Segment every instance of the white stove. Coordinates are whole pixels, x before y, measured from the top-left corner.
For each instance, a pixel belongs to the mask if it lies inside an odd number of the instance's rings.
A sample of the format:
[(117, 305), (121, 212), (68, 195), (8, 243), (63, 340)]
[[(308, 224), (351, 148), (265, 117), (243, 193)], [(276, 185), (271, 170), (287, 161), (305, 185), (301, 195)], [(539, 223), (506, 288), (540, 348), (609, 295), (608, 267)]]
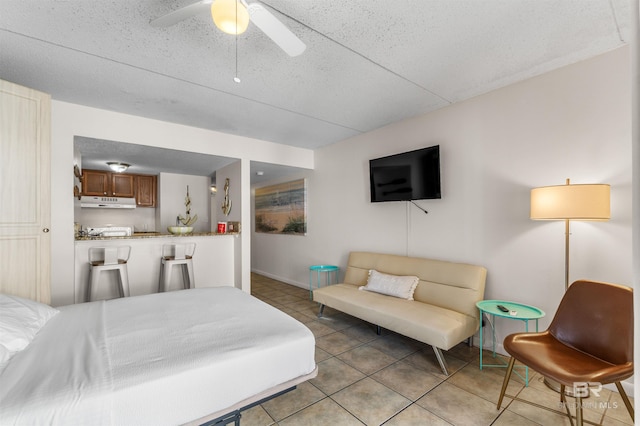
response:
[(107, 226), (103, 227), (86, 227), (86, 235), (92, 237), (111, 237), (132, 236), (132, 228), (125, 226)]

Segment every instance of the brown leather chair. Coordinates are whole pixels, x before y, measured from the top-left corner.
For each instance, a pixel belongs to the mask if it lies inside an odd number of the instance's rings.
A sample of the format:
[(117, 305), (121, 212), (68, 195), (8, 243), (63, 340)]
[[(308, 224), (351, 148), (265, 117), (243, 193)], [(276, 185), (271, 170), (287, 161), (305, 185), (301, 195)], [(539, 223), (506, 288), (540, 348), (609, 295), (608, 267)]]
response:
[(575, 389), (576, 405), (576, 422), (582, 426), (582, 399), (589, 383), (615, 384), (633, 420), (633, 408), (620, 382), (633, 375), (633, 290), (629, 287), (613, 284), (581, 280), (573, 283), (566, 292), (548, 329), (544, 332), (511, 334), (505, 338), (503, 346), (511, 356), (507, 369), (497, 406), (499, 410), (516, 360), (560, 384), (560, 398), (567, 411), (572, 424), (571, 415), (565, 399), (565, 386)]

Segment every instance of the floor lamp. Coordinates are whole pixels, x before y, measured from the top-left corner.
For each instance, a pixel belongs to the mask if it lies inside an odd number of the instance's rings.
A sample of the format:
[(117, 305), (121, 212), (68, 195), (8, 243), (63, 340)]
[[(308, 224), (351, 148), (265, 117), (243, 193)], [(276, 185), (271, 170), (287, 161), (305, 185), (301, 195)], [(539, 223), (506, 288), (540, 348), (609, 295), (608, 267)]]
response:
[(610, 186), (606, 184), (583, 184), (571, 185), (568, 178), (565, 185), (548, 186), (531, 189), (531, 201), (530, 218), (536, 220), (565, 220), (565, 292), (569, 285), (569, 268), (570, 220), (595, 221), (607, 221), (610, 217)]
[[(569, 287), (569, 268), (570, 220), (597, 221), (607, 221), (610, 217), (610, 186), (606, 184), (585, 184), (571, 185), (568, 178), (565, 185), (549, 186), (531, 189), (531, 197), (530, 218), (536, 220), (565, 220), (565, 292)], [(558, 392), (561, 386), (545, 377), (545, 385)], [(567, 387), (567, 395), (572, 391)]]

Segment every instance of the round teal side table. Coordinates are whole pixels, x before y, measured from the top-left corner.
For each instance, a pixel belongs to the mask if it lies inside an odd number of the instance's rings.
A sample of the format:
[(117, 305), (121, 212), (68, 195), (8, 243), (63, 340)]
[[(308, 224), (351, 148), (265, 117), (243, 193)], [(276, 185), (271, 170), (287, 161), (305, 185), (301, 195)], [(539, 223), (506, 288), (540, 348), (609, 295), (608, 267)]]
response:
[(313, 293), (314, 272), (316, 276), (315, 280), (317, 284), (316, 288), (320, 288), (321, 282), (321, 277), (322, 273), (326, 273), (325, 281), (327, 286), (331, 284), (331, 273), (334, 272), (334, 283), (339, 283), (339, 267), (334, 265), (313, 265), (309, 267), (309, 284), (310, 300), (313, 300)]
[[(495, 348), (496, 344), (495, 329), (495, 318), (500, 317), (510, 319), (523, 321), (525, 325), (525, 331), (528, 332), (529, 328), (528, 324), (529, 320), (535, 320), (535, 331), (538, 332), (538, 320), (545, 316), (545, 312), (536, 307), (514, 302), (499, 300), (483, 300), (476, 303), (480, 313), (480, 319), (482, 323), (483, 313), (490, 315), (487, 318), (492, 330), (492, 344), (493, 356), (495, 359)], [(480, 327), (480, 371), (485, 367), (500, 367), (505, 368), (507, 364), (483, 364), (483, 328), (481, 322)], [(528, 386), (528, 367), (524, 366), (525, 370), (525, 377), (520, 376), (525, 380), (525, 385)], [(508, 309), (508, 312), (503, 312), (496, 307), (501, 305)], [(513, 371), (519, 375), (517, 371)]]

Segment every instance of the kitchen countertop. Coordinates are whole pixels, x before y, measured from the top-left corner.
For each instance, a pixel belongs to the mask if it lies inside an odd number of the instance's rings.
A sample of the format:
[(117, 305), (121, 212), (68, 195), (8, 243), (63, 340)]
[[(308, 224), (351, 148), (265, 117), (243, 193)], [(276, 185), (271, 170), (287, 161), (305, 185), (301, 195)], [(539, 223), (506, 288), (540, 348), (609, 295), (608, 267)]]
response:
[(77, 241), (111, 240), (143, 239), (154, 238), (196, 237), (218, 236), (231, 235), (239, 235), (239, 232), (235, 232), (219, 233), (215, 232), (201, 233), (178, 234), (147, 232), (142, 232), (138, 233), (136, 232), (129, 236), (110, 236), (106, 237), (100, 236), (79, 236), (74, 238)]

